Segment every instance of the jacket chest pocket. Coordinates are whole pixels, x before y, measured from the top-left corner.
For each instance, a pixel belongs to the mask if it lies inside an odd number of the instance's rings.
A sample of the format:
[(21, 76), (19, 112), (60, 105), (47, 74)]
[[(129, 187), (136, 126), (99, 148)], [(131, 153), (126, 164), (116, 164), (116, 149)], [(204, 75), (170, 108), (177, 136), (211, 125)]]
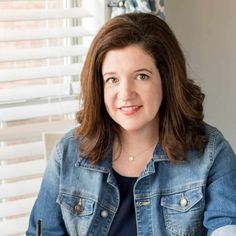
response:
[(195, 236), (204, 235), (203, 221), (204, 204), (204, 200), (201, 187), (197, 189), (193, 189), (164, 196), (161, 199), (161, 207), (162, 205), (166, 229), (172, 233), (172, 235), (179, 236)]
[(87, 234), (88, 229), (93, 217), (95, 206), (95, 201), (86, 197), (70, 195), (65, 193), (61, 193), (56, 201), (60, 204), (64, 221), (67, 228), (69, 234), (75, 236), (83, 236)]

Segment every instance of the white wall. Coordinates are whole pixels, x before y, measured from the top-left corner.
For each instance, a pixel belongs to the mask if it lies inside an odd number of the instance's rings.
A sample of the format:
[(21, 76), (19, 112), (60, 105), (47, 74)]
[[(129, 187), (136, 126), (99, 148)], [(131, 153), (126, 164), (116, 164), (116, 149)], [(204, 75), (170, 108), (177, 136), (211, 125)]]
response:
[(236, 7), (236, 0), (165, 0), (165, 6), (166, 18), (167, 22), (175, 33), (181, 44), (188, 62), (190, 75), (202, 88), (206, 96), (204, 105), (205, 109), (205, 121), (219, 128), (230, 142), (236, 152), (236, 15), (235, 11)]

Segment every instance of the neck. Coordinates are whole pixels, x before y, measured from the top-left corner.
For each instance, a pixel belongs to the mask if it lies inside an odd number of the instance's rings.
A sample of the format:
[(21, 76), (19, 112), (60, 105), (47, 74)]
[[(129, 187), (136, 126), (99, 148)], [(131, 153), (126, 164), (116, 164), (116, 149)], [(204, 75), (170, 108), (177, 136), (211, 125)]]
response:
[(154, 130), (149, 130), (149, 132), (142, 132), (123, 131), (121, 134), (121, 146), (130, 153), (138, 153), (138, 152), (143, 150), (145, 148), (143, 147), (148, 147), (153, 144), (154, 145), (158, 143), (158, 136), (159, 138), (158, 132), (158, 128), (157, 130), (153, 129)]
[(112, 164), (114, 169), (119, 173), (125, 176), (139, 176), (140, 174), (152, 157), (153, 152), (155, 147), (158, 142), (158, 130), (154, 129), (154, 131), (145, 133), (129, 132), (122, 132), (121, 137), (120, 144), (116, 138), (113, 147), (113, 162)]

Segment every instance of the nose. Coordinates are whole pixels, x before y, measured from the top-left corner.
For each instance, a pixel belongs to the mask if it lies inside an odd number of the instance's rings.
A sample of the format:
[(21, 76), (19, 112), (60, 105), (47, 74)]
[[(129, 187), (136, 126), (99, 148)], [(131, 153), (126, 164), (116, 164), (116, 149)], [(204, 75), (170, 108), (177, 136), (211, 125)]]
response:
[(118, 99), (124, 101), (130, 100), (134, 98), (135, 94), (134, 86), (132, 82), (132, 81), (124, 79), (124, 80), (121, 81), (119, 88), (118, 95)]

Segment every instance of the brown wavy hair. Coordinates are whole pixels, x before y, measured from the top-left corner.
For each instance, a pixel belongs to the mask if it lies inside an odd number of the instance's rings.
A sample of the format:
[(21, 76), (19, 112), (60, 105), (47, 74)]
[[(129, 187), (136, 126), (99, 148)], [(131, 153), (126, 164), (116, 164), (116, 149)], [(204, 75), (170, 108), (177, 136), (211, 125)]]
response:
[(187, 77), (185, 58), (176, 38), (169, 26), (162, 20), (152, 14), (138, 13), (131, 13), (118, 16), (106, 22), (97, 34), (92, 43), (88, 52), (81, 74), (81, 98), (83, 102), (83, 107), (77, 114), (77, 120), (80, 125), (76, 131), (77, 138), (80, 138), (80, 154), (95, 164), (95, 163), (104, 158), (104, 154), (110, 146), (111, 147), (115, 137), (120, 137), (120, 130), (118, 124), (113, 121), (106, 111), (103, 92), (104, 88), (102, 73), (101, 69), (103, 61), (107, 52), (113, 49), (118, 49), (126, 47), (133, 44), (138, 45), (153, 57), (160, 74), (162, 80), (163, 94), (163, 100), (159, 112), (159, 142), (171, 161), (175, 162), (186, 159), (186, 154), (188, 150), (192, 148), (203, 152), (207, 141), (204, 131), (203, 114), (203, 101), (205, 97), (200, 88), (192, 80)]

